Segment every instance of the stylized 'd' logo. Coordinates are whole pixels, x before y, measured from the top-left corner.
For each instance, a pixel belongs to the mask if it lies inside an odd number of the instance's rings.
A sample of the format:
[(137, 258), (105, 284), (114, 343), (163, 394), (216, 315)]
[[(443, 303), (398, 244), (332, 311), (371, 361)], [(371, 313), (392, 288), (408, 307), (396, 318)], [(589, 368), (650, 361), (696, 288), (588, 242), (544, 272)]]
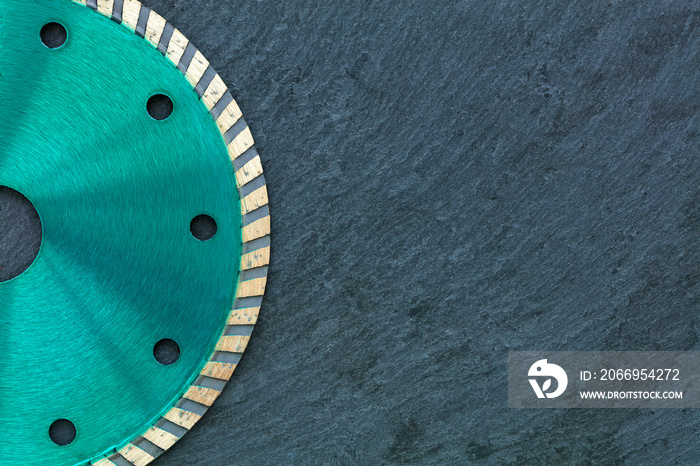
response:
[[(566, 373), (559, 365), (547, 363), (547, 359), (541, 359), (533, 364), (528, 371), (528, 377), (546, 377), (541, 387), (536, 379), (530, 378), (529, 381), (538, 398), (555, 398), (561, 395), (566, 389), (568, 382), (568, 378)], [(547, 392), (551, 386), (552, 378), (556, 379), (557, 383), (556, 389), (552, 392)]]

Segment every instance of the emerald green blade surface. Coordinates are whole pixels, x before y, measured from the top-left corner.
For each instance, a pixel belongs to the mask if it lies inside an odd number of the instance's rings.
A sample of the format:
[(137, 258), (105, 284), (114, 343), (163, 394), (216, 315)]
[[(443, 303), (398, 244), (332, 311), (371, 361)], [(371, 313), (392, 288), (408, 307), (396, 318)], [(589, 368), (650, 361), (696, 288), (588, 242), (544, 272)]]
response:
[[(233, 170), (223, 140), (209, 113), (182, 74), (148, 42), (121, 26), (69, 0), (0, 0), (0, 183), (21, 192), (35, 205), (44, 226), (42, 247), (34, 264), (20, 276), (0, 285), (0, 446), (0, 464), (81, 464), (140, 435), (182, 395), (204, 365), (222, 331), (234, 296), (241, 250), (239, 201)], [(72, 444), (59, 448), (48, 436), (49, 425), (61, 417), (74, 422), (78, 435)], [(38, 36), (43, 25), (53, 20), (64, 25), (69, 35), (66, 44), (57, 50), (45, 47)], [(204, 212), (217, 220), (218, 232), (212, 240), (201, 243), (190, 234), (190, 220)], [(159, 92), (172, 97), (175, 112), (165, 121), (154, 121), (145, 110), (148, 98)], [(164, 338), (174, 339), (181, 347), (181, 357), (173, 366), (161, 366), (153, 356), (154, 343)]]

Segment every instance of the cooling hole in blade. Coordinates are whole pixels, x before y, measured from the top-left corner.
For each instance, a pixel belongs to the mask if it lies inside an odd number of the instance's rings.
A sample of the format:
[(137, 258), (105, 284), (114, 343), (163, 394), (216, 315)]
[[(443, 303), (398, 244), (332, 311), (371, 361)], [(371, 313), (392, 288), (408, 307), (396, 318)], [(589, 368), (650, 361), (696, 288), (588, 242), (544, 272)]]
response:
[(42, 27), (40, 34), (41, 42), (47, 47), (51, 49), (57, 49), (64, 45), (67, 39), (67, 32), (64, 26), (56, 22), (50, 22)]
[(173, 339), (163, 339), (158, 341), (154, 347), (153, 352), (155, 358), (161, 365), (168, 366), (174, 364), (180, 357), (180, 347)]
[(216, 235), (218, 227), (216, 222), (210, 215), (199, 215), (191, 221), (190, 229), (193, 236), (200, 241), (207, 241), (211, 239)]
[(75, 440), (77, 432), (74, 424), (70, 421), (66, 419), (58, 419), (52, 423), (49, 429), (49, 436), (54, 443), (59, 446), (65, 446), (70, 444)]
[(147, 102), (147, 112), (154, 120), (161, 121), (165, 120), (170, 117), (174, 109), (174, 105), (172, 99), (166, 95), (162, 94), (156, 94), (149, 98)]

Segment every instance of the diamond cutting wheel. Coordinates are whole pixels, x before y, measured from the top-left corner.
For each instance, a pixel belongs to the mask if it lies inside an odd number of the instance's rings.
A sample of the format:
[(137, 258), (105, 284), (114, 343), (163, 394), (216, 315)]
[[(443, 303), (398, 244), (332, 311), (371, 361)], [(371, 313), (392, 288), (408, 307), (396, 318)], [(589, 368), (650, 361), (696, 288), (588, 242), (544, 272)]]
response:
[[(249, 130), (234, 99), (210, 64), (186, 38), (157, 14), (134, 0), (0, 0), (0, 194), (13, 193), (36, 211), (41, 241), (34, 259), (17, 270), (17, 258), (0, 256), (0, 282), (1, 464), (108, 465), (145, 465), (169, 448), (197, 422), (225, 386), (249, 341), (262, 300), (270, 254), (268, 197), (261, 164)], [(0, 238), (23, 227), (0, 223)]]

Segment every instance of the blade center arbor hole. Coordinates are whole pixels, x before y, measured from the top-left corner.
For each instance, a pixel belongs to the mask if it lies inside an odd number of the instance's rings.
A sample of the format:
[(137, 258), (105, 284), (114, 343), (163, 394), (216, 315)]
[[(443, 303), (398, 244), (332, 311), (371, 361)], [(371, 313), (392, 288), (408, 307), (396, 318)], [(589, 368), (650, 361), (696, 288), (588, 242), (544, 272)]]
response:
[(23, 195), (14, 189), (4, 186), (0, 186), (0, 282), (4, 282), (17, 277), (26, 271), (35, 260), (40, 250), (42, 239), (42, 227), (40, 218), (33, 204)]

